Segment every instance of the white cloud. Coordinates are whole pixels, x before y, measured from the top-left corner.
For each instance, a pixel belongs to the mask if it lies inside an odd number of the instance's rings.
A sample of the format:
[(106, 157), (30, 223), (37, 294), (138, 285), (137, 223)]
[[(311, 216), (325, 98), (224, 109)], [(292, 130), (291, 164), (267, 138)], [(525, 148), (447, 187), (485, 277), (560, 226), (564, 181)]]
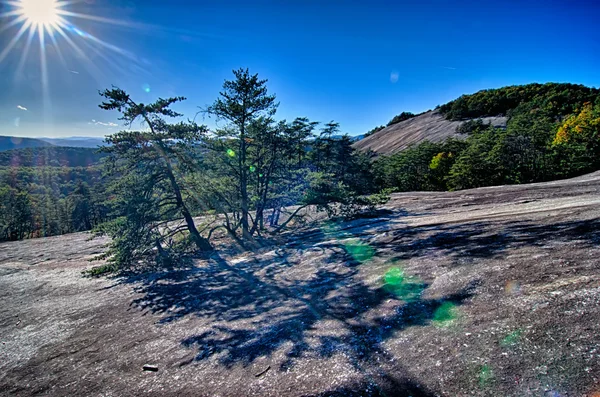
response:
[(106, 123), (98, 121), (97, 121), (94, 119), (92, 119), (92, 122), (96, 125), (98, 125), (110, 127), (117, 127), (118, 125), (118, 124), (110, 122)]
[(26, 107), (19, 105), (17, 105), (17, 108), (21, 110), (27, 111), (28, 109)]
[(454, 67), (444, 66), (442, 67), (445, 69), (452, 70), (456, 70), (458, 69)]
[(396, 71), (392, 71), (390, 75), (390, 82), (392, 83), (396, 83), (398, 81), (399, 77), (399, 73)]
[(79, 74), (79, 72), (78, 71), (70, 70), (69, 71), (74, 74)]
[(15, 118), (14, 123), (15, 127), (19, 127), (20, 125), (20, 117), (16, 117), (18, 118)]

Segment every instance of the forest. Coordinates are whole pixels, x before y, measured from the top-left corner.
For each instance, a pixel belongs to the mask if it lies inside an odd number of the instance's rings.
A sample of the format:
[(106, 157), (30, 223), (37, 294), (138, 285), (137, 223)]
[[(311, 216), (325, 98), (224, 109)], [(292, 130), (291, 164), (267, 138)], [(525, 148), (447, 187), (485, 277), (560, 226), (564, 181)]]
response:
[[(98, 272), (124, 270), (159, 263), (170, 263), (183, 255), (214, 250), (212, 237), (220, 232), (245, 250), (259, 247), (268, 236), (284, 231), (293, 223), (302, 222), (302, 209), (312, 206), (332, 218), (367, 216), (394, 191), (457, 190), (492, 185), (530, 183), (570, 177), (600, 169), (600, 90), (572, 84), (532, 84), (477, 92), (437, 107), (448, 120), (466, 120), (457, 131), (462, 136), (439, 143), (425, 142), (393, 155), (379, 157), (353, 149), (351, 136), (341, 134), (340, 126), (333, 121), (321, 123), (302, 117), (284, 121), (276, 118), (278, 103), (264, 80), (244, 69), (235, 70), (233, 79), (225, 81), (219, 97), (201, 111), (220, 122), (215, 130), (183, 118), (170, 107), (186, 98), (160, 98), (149, 104), (140, 103), (118, 87), (101, 91), (101, 109), (119, 113), (126, 128), (142, 120), (146, 128), (139, 130), (126, 129), (106, 137), (106, 144), (97, 151), (91, 149), (54, 147), (28, 148), (0, 153), (0, 240), (15, 240), (91, 230), (95, 236), (110, 236), (110, 245), (101, 258), (109, 260)], [(478, 117), (507, 115), (506, 129), (484, 124)], [(388, 125), (416, 116), (405, 111), (392, 119)]]

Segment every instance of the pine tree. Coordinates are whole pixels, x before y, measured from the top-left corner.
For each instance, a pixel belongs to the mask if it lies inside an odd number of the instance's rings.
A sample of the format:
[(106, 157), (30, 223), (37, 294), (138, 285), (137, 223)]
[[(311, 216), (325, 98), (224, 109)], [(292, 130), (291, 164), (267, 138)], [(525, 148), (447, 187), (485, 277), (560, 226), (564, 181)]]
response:
[[(269, 174), (269, 170), (257, 170), (256, 157), (251, 156), (252, 149), (259, 145), (263, 147), (272, 146), (266, 151), (273, 150), (272, 145), (277, 143), (271, 138), (272, 133), (271, 118), (275, 113), (278, 105), (275, 101), (275, 95), (269, 95), (266, 84), (267, 80), (260, 80), (257, 74), (252, 75), (246, 68), (233, 71), (236, 80), (226, 80), (219, 98), (207, 109), (207, 113), (227, 122), (227, 126), (217, 132), (221, 143), (226, 140), (232, 147), (222, 151), (222, 155), (231, 157), (227, 160), (228, 166), (232, 169), (239, 195), (240, 203), (242, 238), (246, 240), (252, 240), (252, 234), (256, 231), (256, 227), (251, 227), (250, 220), (251, 201), (249, 186), (252, 182), (251, 173), (257, 173), (264, 176)], [(265, 183), (259, 176), (258, 183)], [(258, 223), (255, 218), (254, 223)]]
[[(153, 246), (160, 255), (165, 253), (163, 246), (169, 243), (174, 235), (186, 230), (191, 241), (199, 251), (211, 251), (212, 247), (206, 238), (202, 237), (197, 229), (189, 207), (188, 197), (190, 193), (186, 189), (184, 174), (193, 167), (192, 150), (200, 141), (207, 129), (192, 122), (167, 123), (164, 118), (182, 116), (168, 108), (172, 104), (185, 99), (181, 97), (162, 99), (148, 105), (135, 103), (127, 93), (116, 88), (100, 93), (108, 100), (99, 106), (106, 110), (118, 110), (122, 115), (121, 119), (130, 125), (138, 118), (142, 119), (148, 129), (140, 131), (122, 131), (106, 137), (107, 146), (102, 146), (101, 151), (108, 154), (106, 161), (107, 176), (112, 177), (110, 189), (113, 196), (114, 221), (99, 230), (112, 236), (113, 242), (111, 253), (115, 262), (123, 266), (138, 255), (147, 255)], [(182, 218), (182, 225), (171, 228)], [(122, 240), (126, 235), (130, 241)]]

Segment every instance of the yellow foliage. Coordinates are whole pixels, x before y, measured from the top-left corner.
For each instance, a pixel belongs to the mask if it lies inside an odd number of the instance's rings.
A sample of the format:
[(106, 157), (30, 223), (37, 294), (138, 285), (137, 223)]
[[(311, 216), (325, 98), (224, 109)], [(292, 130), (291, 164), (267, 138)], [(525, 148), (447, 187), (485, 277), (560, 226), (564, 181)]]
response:
[(432, 159), (429, 166), (430, 169), (434, 170), (438, 168), (441, 162), (447, 155), (445, 152), (440, 152), (432, 158)]
[(598, 109), (594, 109), (591, 103), (586, 102), (579, 114), (569, 116), (558, 129), (552, 144), (557, 145), (565, 144), (575, 139), (580, 140), (588, 141), (591, 139), (600, 139), (599, 128), (600, 130), (600, 113)]

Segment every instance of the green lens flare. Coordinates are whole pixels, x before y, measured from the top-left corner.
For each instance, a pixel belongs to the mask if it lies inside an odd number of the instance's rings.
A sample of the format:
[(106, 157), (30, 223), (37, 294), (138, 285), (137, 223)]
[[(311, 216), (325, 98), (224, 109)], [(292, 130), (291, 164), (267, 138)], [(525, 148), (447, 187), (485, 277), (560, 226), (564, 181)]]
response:
[(407, 276), (402, 268), (398, 267), (391, 267), (384, 275), (383, 279), (384, 283), (384, 289), (398, 298), (405, 301), (413, 301), (419, 299), (425, 288), (425, 284), (417, 277), (411, 276)]
[(492, 370), (489, 365), (482, 365), (480, 369), (478, 379), (479, 377), (479, 383), (480, 387), (484, 387), (488, 385), (492, 380), (494, 376)]
[(512, 346), (518, 344), (521, 338), (522, 331), (520, 330), (515, 330), (503, 338), (500, 342), (501, 346), (505, 347)]
[(252, 166), (249, 167), (249, 169), (251, 172), (255, 172), (256, 171), (256, 167), (252, 165)]
[(440, 327), (446, 327), (452, 325), (458, 316), (458, 309), (454, 303), (448, 302), (444, 302), (436, 309), (433, 315), (433, 323)]
[(231, 157), (234, 157), (235, 156), (235, 152), (231, 149), (227, 149), (227, 155)]
[(357, 239), (351, 239), (343, 242), (344, 249), (353, 259), (359, 262), (363, 263), (372, 259), (375, 253), (375, 251), (372, 247), (365, 243), (364, 243)]
[(394, 286), (399, 285), (405, 281), (404, 271), (401, 268), (397, 267), (391, 267), (386, 273), (384, 277), (384, 280), (386, 284)]

